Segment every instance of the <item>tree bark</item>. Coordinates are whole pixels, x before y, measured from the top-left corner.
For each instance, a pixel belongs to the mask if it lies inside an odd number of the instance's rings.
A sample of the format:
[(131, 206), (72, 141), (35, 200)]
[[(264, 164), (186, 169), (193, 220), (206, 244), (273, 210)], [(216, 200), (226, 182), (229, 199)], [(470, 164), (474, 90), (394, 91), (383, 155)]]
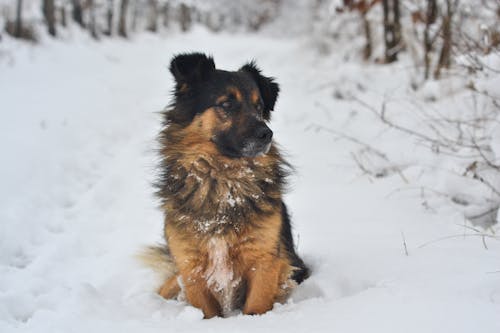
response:
[(397, 60), (397, 55), (401, 48), (401, 30), (400, 21), (399, 0), (383, 0), (382, 3), (383, 7), (384, 25), (385, 56), (386, 63), (390, 63)]
[(89, 30), (91, 35), (94, 39), (98, 39), (98, 33), (97, 31), (96, 20), (95, 5), (94, 0), (87, 0), (87, 3), (89, 11)]
[(138, 21), (139, 13), (139, 8), (138, 1), (133, 1), (132, 6), (133, 6), (132, 10), (132, 14), (131, 31), (136, 32), (137, 30)]
[(180, 7), (180, 20), (181, 30), (184, 32), (188, 31), (191, 25), (191, 16), (190, 9), (186, 4), (182, 3)]
[(63, 27), (67, 27), (66, 9), (66, 6), (64, 4), (60, 7), (59, 12), (60, 10), (60, 16), (61, 24)]
[(148, 4), (149, 9), (148, 22), (147, 30), (151, 31), (152, 32), (157, 32), (158, 11), (158, 4), (157, 0), (149, 0), (149, 6)]
[(127, 12), (129, 1), (130, 0), (121, 0), (119, 18), (118, 30), (118, 34), (122, 37), (127, 38)]
[(446, 13), (443, 17), (442, 30), (443, 42), (437, 66), (434, 74), (435, 80), (440, 78), (442, 68), (449, 68), (450, 64), (451, 53), (452, 45), (452, 23), (453, 15), (455, 11), (454, 5), (452, 5), (451, 0), (446, 0)]
[(364, 60), (368, 60), (371, 57), (372, 53), (372, 47), (371, 32), (371, 28), (369, 20), (367, 18), (366, 12), (362, 12), (361, 17), (362, 17), (364, 34), (365, 34), (365, 45), (363, 51), (363, 56)]
[(114, 6), (114, 0), (108, 0), (107, 4), (108, 3), (106, 15), (106, 26), (107, 24), (106, 30), (104, 33), (105, 35), (110, 36), (113, 34), (113, 26)]
[(43, 0), (42, 9), (47, 26), (49, 34), (53, 36), (56, 36), (56, 30), (55, 11), (55, 7), (54, 0)]
[(162, 8), (162, 22), (164, 27), (168, 27), (169, 25), (169, 15), (170, 9), (169, 11), (169, 6), (168, 2), (164, 4)]
[(83, 9), (80, 0), (73, 0), (72, 3), (73, 4), (72, 13), (73, 20), (77, 23), (83, 28), (85, 28), (85, 24), (83, 20)]
[(15, 25), (14, 36), (21, 39), (23, 27), (22, 20), (22, 0), (17, 0), (16, 19)]
[(427, 7), (425, 19), (424, 38), (424, 78), (426, 81), (429, 77), (431, 62), (431, 54), (433, 49), (434, 39), (430, 35), (430, 30), (431, 26), (435, 23), (437, 16), (437, 7), (436, 0), (427, 0)]

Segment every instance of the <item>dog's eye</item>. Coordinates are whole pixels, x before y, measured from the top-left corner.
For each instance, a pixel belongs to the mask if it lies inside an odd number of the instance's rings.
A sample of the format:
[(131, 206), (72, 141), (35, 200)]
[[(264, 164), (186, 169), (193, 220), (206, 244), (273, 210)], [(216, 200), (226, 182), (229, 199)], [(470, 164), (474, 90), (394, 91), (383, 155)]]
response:
[(231, 102), (232, 101), (225, 101), (219, 105), (225, 109), (231, 109), (233, 105)]

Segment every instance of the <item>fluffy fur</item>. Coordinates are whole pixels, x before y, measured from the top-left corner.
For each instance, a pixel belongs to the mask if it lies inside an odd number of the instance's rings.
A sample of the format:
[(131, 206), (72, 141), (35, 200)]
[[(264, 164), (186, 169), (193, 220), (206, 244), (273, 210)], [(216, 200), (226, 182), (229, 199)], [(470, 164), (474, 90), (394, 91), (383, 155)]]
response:
[(157, 185), (165, 216), (165, 228), (166, 248), (150, 250), (146, 258), (149, 263), (164, 263), (165, 281), (158, 293), (166, 298), (176, 298), (182, 289), (188, 302), (202, 310), (206, 318), (225, 315), (235, 309), (241, 309), (246, 314), (260, 314), (270, 310), (275, 302), (284, 300), (295, 285), (306, 279), (310, 272), (302, 260), (295, 252), (288, 213), (282, 198), (288, 164), (284, 161), (272, 140), (272, 132), (267, 126), (279, 92), (278, 84), (271, 78), (263, 76), (254, 62), (247, 64), (235, 72), (217, 70), (212, 58), (200, 53), (178, 55), (172, 60), (170, 69), (176, 81), (174, 101), (165, 115), (165, 126), (160, 135), (161, 175)]

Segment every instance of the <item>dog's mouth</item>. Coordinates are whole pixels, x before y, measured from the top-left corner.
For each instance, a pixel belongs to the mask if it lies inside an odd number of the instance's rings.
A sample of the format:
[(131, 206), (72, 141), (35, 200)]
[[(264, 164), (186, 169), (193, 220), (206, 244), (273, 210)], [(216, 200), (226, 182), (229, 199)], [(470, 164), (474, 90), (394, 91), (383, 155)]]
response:
[(262, 156), (268, 153), (271, 147), (271, 142), (265, 143), (267, 144), (261, 144), (257, 142), (253, 141), (250, 141), (246, 143), (241, 151), (242, 156), (245, 157), (249, 157), (253, 158), (257, 157)]
[(242, 144), (238, 145), (228, 144), (226, 140), (217, 137), (213, 137), (211, 141), (215, 144), (220, 152), (224, 155), (231, 158), (254, 158), (262, 156), (267, 154), (270, 150), (272, 145), (272, 141), (263, 142), (259, 140), (251, 139), (244, 140)]

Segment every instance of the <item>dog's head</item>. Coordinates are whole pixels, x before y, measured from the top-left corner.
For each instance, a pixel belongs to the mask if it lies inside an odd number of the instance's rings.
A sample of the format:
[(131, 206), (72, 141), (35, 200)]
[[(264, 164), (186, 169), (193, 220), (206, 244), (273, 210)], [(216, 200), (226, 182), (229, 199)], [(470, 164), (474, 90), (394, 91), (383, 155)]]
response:
[(200, 53), (180, 54), (171, 61), (170, 70), (176, 80), (175, 95), (175, 105), (168, 114), (168, 121), (184, 127), (189, 127), (191, 131), (197, 131), (197, 135), (216, 147), (221, 154), (231, 158), (256, 157), (267, 153), (271, 145), (273, 133), (266, 123), (270, 118), (270, 113), (273, 109), (279, 92), (279, 86), (272, 78), (261, 75), (260, 71), (252, 61), (236, 71), (217, 70), (212, 58)]

